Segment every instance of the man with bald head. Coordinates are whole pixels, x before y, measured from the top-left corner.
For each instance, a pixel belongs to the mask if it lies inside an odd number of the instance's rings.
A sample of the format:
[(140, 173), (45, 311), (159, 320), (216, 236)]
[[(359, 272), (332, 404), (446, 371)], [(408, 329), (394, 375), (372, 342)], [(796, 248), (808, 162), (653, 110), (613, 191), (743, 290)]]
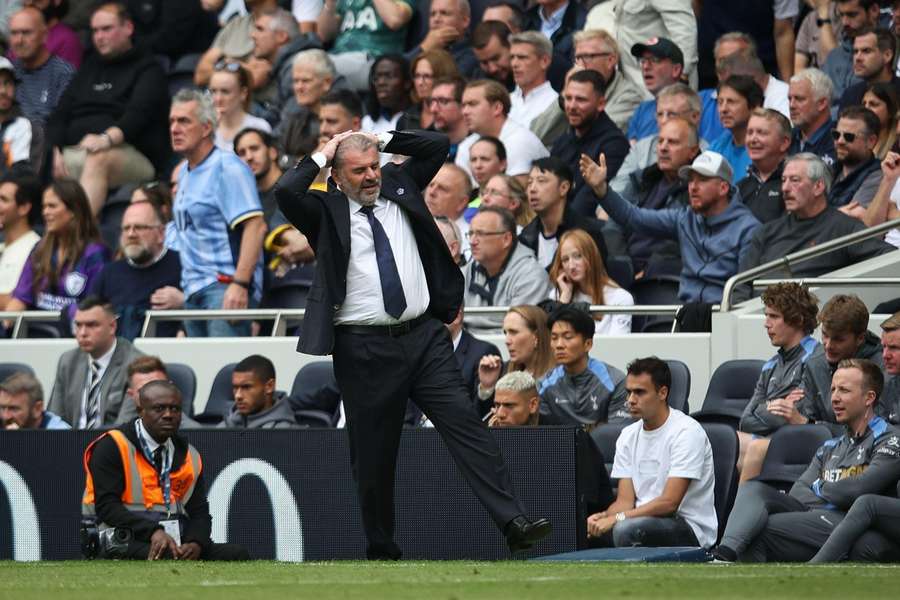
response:
[(469, 245), (467, 235), (469, 224), (463, 216), (470, 199), (472, 188), (468, 174), (460, 167), (451, 163), (445, 163), (434, 177), (425, 190), (425, 203), (433, 216), (443, 216), (454, 222), (459, 229), (461, 237), (461, 252), (467, 259), (469, 255)]
[[(403, 552), (394, 540), (394, 481), (397, 452), (408, 397), (427, 415), (442, 435), (464, 477), (507, 540), (511, 553), (527, 549), (549, 534), (552, 527), (547, 519), (529, 520), (512, 487), (508, 470), (490, 433), (471, 407), (470, 395), (453, 356), (454, 348), (444, 326), (457, 318), (464, 289), (462, 273), (456, 265), (426, 203), (424, 191), (440, 170), (450, 146), (444, 134), (419, 130), (386, 132), (379, 135), (344, 132), (285, 174), (276, 186), (276, 196), (285, 215), (310, 241), (317, 258), (316, 278), (307, 300), (305, 320), (297, 350), (310, 354), (333, 354), (334, 373), (342, 393), (350, 438), (352, 470), (357, 487), (369, 559), (399, 560)], [(325, 192), (309, 189), (319, 170), (331, 165), (336, 188)], [(401, 164), (380, 165), (379, 151), (412, 157)]]
[(35, 8), (29, 7), (16, 12), (10, 19), (10, 47), (16, 57), (13, 62), (18, 80), (16, 92), (16, 99), (26, 117), (40, 123), (44, 123), (55, 108), (60, 98), (74, 76), (75, 68), (63, 59), (51, 54), (46, 44), (47, 28), (43, 14)]

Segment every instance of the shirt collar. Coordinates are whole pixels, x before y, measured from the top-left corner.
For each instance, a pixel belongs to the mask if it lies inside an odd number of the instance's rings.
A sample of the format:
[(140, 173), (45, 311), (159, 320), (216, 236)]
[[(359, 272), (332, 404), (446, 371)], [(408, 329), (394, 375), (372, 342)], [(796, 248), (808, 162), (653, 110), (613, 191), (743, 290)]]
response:
[[(161, 445), (151, 436), (144, 426), (141, 418), (138, 418), (135, 423), (136, 432), (139, 438), (144, 438), (151, 453), (155, 452)], [(171, 456), (174, 452), (174, 444), (170, 438), (165, 441), (165, 447)]]
[(97, 363), (101, 372), (105, 371), (109, 365), (116, 348), (117, 344), (117, 339), (114, 339), (113, 343), (109, 350), (105, 354), (98, 358), (94, 359), (90, 359)]
[(545, 18), (544, 8), (542, 6), (538, 12), (540, 18), (543, 26), (554, 31), (561, 26), (566, 9), (567, 10), (569, 3), (567, 2), (562, 6), (548, 17), (550, 18)]
[(460, 330), (457, 334), (452, 340), (453, 348), (454, 352), (457, 350), (462, 337), (462, 329), (460, 329)]
[[(363, 207), (363, 205), (347, 196), (347, 198), (349, 205), (350, 214), (352, 215), (360, 212)], [(379, 208), (385, 206), (386, 202), (380, 195), (376, 200), (374, 207)]]

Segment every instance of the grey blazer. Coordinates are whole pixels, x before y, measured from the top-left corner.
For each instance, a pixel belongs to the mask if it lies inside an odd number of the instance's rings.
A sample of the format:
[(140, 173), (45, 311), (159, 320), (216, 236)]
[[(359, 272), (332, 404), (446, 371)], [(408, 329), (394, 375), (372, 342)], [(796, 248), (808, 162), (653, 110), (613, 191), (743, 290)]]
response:
[[(144, 355), (126, 339), (117, 336), (116, 348), (100, 383), (100, 410), (102, 417), (102, 426), (107, 427), (126, 422), (137, 416), (135, 403), (125, 394), (128, 386), (127, 375), (127, 367), (135, 358)], [(88, 355), (78, 347), (63, 354), (60, 358), (48, 408), (69, 423), (73, 428), (77, 427), (81, 412), (82, 399), (87, 381), (88, 366)]]

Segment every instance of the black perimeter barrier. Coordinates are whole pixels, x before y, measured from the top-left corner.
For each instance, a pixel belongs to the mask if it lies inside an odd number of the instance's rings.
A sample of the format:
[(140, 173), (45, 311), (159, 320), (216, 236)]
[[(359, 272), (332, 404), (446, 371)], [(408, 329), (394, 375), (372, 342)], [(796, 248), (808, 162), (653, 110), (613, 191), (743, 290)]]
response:
[[(343, 430), (313, 429), (286, 431), (192, 431), (182, 432), (201, 452), (213, 526), (213, 540), (244, 544), (253, 558), (304, 561), (364, 558), (365, 542), (350, 467), (347, 437)], [(79, 431), (0, 431), (0, 559), (55, 560), (80, 558), (79, 539), (80, 502), (84, 487), (83, 448), (99, 433)], [(396, 490), (397, 539), (407, 559), (509, 559), (504, 539), (460, 475), (436, 431), (427, 429), (404, 430), (399, 453)], [(583, 547), (587, 512), (611, 500), (602, 459), (588, 435), (579, 429), (542, 427), (493, 431), (508, 464), (515, 487), (530, 515), (551, 518), (554, 533), (527, 553), (526, 557), (570, 551)]]

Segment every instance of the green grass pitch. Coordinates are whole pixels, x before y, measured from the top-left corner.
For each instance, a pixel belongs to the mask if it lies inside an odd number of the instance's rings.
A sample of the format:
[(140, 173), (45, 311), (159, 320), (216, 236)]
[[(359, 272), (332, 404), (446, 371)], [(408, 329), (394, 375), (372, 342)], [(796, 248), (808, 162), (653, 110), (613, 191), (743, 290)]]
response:
[(0, 600), (120, 599), (124, 600), (235, 599), (285, 600), (290, 598), (331, 599), (415, 599), (419, 600), (526, 599), (683, 598), (699, 599), (772, 598), (896, 598), (900, 575), (900, 567), (847, 564), (831, 566), (777, 565), (664, 564), (492, 562), (410, 562), (387, 563), (341, 562), (291, 564), (261, 561), (235, 564), (158, 562), (152, 563), (88, 561), (22, 563), (0, 562)]

